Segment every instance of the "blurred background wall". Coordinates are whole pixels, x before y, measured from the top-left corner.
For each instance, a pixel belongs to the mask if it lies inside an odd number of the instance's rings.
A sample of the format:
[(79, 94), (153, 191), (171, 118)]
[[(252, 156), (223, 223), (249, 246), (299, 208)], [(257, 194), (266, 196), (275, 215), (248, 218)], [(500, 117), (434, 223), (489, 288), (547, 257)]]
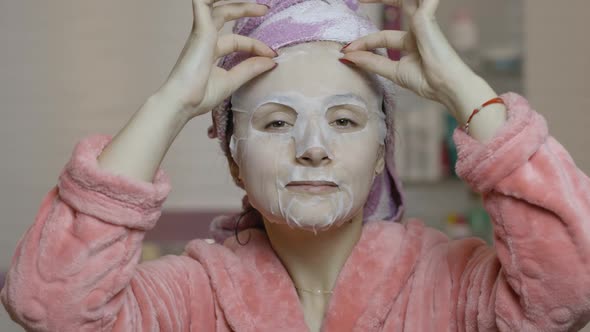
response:
[[(76, 142), (86, 135), (97, 133), (114, 135), (151, 94), (162, 84), (174, 64), (190, 30), (191, 18), (190, 1), (127, 0), (81, 1), (57, 0), (49, 2), (35, 1), (0, 0), (0, 210), (2, 214), (0, 225), (0, 272), (7, 268), (18, 240), (33, 221), (42, 198), (54, 185)], [(495, 1), (442, 0), (438, 18), (444, 27), (448, 23), (453, 9), (460, 5), (474, 8), (484, 43), (489, 46), (497, 40), (511, 38), (521, 41), (524, 52), (523, 92), (538, 111), (548, 118), (551, 133), (568, 149), (582, 170), (590, 174), (590, 157), (586, 148), (590, 140), (587, 128), (590, 124), (590, 95), (587, 91), (586, 79), (590, 71), (590, 45), (584, 32), (588, 30), (587, 15), (590, 10), (590, 1), (572, 0), (562, 3), (545, 0), (523, 0), (521, 10), (504, 11), (502, 6), (514, 6), (513, 0)], [(166, 211), (230, 211), (238, 209), (242, 194), (233, 184), (227, 171), (225, 159), (215, 141), (207, 139), (206, 132), (211, 118), (204, 116), (190, 122), (176, 140), (162, 165), (171, 177), (173, 190), (165, 205)], [(5, 311), (0, 308), (0, 331), (21, 331), (9, 319)], [(371, 6), (369, 10), (376, 21), (381, 21), (380, 7)], [(445, 187), (436, 188), (444, 194)], [(435, 201), (431, 211), (437, 211)], [(434, 191), (429, 186), (424, 191)]]

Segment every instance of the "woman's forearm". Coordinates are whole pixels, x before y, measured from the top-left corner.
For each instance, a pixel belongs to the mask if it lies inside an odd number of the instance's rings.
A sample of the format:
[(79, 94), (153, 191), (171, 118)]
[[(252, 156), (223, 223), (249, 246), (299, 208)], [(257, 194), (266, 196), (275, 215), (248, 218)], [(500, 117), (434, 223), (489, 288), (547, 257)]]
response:
[(151, 182), (159, 166), (172, 143), (189, 119), (176, 109), (173, 103), (161, 94), (156, 93), (148, 99), (145, 103), (131, 118), (128, 122), (105, 148), (97, 160), (100, 167), (113, 173), (145, 181)]
[(590, 295), (589, 261), (590, 243), (588, 224), (590, 213), (590, 179), (576, 165), (568, 151), (554, 138), (549, 135), (546, 120), (531, 108), (526, 99), (513, 93), (501, 95), (508, 108), (508, 121), (491, 143), (479, 144), (459, 130), (455, 131), (454, 138), (460, 156), (457, 162), (457, 174), (476, 192), (483, 193), (484, 205), (494, 224), (494, 250), (484, 249), (484, 245), (474, 245), (474, 240), (460, 240), (449, 254), (450, 270), (458, 272), (452, 286), (457, 288), (457, 317), (464, 317), (461, 321), (465, 329), (475, 326), (485, 326), (490, 329), (508, 331), (575, 331), (587, 321)]
[[(464, 125), (467, 121), (474, 109), (491, 99), (497, 97), (497, 93), (489, 86), (485, 80), (474, 74), (470, 78), (455, 85), (452, 93), (452, 97), (447, 107), (452, 108), (460, 125)], [(481, 142), (486, 142), (492, 138), (500, 127), (506, 122), (506, 106), (499, 104), (493, 104), (486, 107), (480, 112), (474, 116), (469, 125), (469, 134), (475, 139)]]

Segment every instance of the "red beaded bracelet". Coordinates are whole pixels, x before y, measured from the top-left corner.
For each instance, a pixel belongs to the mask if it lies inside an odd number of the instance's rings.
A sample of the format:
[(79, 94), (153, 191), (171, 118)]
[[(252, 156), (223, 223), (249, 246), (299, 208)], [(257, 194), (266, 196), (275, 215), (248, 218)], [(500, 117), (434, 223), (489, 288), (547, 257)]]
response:
[(479, 107), (473, 110), (472, 114), (471, 114), (463, 128), (466, 133), (469, 133), (469, 125), (473, 117), (478, 113), (485, 107), (492, 104), (504, 104), (504, 102), (500, 97), (496, 97), (484, 103)]

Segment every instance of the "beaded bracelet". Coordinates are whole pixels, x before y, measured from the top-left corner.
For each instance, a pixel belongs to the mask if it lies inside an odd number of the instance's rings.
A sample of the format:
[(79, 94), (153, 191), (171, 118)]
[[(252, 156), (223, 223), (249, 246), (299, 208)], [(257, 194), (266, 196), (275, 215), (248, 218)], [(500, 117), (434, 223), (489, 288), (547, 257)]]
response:
[(469, 126), (471, 121), (474, 116), (478, 113), (485, 107), (492, 104), (505, 104), (503, 100), (499, 97), (498, 97), (491, 99), (484, 103), (479, 107), (473, 110), (472, 114), (471, 114), (466, 123), (463, 127), (464, 130), (468, 135), (469, 131)]

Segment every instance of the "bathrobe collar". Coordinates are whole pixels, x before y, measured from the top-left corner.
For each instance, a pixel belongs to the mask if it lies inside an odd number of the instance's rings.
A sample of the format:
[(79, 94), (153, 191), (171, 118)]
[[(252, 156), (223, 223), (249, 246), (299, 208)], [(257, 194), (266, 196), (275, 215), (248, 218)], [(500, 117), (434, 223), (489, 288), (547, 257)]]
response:
[[(209, 276), (217, 304), (223, 313), (229, 326), (236, 331), (308, 331), (299, 299), (290, 276), (273, 249), (264, 231), (252, 229), (250, 241), (244, 247), (232, 241), (223, 246), (200, 240), (191, 241), (185, 250), (189, 256), (200, 262)], [(381, 328), (396, 298), (410, 277), (420, 254), (424, 225), (420, 222), (411, 222), (405, 225), (388, 222), (374, 222), (364, 225), (362, 234), (338, 276), (322, 326), (322, 331), (342, 331), (347, 330), (376, 331)], [(248, 235), (241, 234), (240, 239)]]

